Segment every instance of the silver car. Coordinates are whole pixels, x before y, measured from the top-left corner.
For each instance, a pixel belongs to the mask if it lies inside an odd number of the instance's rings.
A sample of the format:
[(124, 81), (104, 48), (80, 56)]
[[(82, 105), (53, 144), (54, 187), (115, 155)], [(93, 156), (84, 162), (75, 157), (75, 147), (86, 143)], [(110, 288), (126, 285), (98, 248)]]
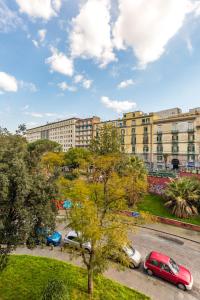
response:
[[(124, 251), (128, 257), (129, 259), (129, 267), (133, 269), (139, 267), (141, 262), (141, 255), (137, 250), (130, 246), (124, 246), (126, 247), (122, 247), (122, 251)], [(80, 244), (77, 233), (75, 231), (71, 231), (65, 236), (64, 240), (64, 244), (67, 244), (78, 249), (80, 248)], [(90, 252), (91, 248), (91, 246), (90, 242), (84, 242), (82, 246), (86, 251)]]
[[(63, 242), (65, 243), (63, 244), (67, 244), (73, 247), (78, 249), (80, 248), (80, 244), (77, 233), (74, 231), (70, 231), (65, 237)], [(86, 251), (90, 252), (91, 248), (91, 246), (90, 242), (84, 242), (82, 246)]]

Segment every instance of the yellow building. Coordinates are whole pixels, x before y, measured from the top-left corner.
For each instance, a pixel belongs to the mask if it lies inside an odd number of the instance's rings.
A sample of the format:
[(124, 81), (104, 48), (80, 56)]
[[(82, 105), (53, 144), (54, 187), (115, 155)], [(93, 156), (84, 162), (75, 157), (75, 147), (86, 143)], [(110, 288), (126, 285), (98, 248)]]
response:
[(182, 113), (181, 108), (174, 108), (152, 113), (146, 114), (140, 111), (131, 112), (125, 113), (121, 119), (107, 121), (96, 124), (95, 128), (96, 132), (105, 124), (112, 124), (117, 127), (120, 135), (121, 145), (121, 151), (131, 155), (136, 155), (145, 161), (146, 165), (151, 168), (165, 168), (166, 166), (170, 168), (183, 167), (200, 167), (200, 108), (192, 109), (187, 113)]
[(166, 164), (166, 166), (170, 168), (173, 167), (200, 167), (200, 109), (194, 109), (186, 113), (179, 112), (178, 114), (171, 116), (166, 117), (159, 119), (154, 122), (153, 143), (153, 161), (154, 165), (158, 168), (164, 168)]

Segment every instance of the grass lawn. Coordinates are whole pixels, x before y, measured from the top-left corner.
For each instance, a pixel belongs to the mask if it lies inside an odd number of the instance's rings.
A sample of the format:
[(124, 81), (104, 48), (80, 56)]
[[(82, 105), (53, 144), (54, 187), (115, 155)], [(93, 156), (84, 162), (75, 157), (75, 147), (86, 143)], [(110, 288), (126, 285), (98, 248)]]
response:
[[(55, 260), (42, 257), (36, 257), (25, 255), (12, 255), (9, 260), (8, 266), (6, 268), (0, 275), (0, 300), (41, 300), (44, 288), (45, 288), (49, 279), (55, 279), (64, 281), (66, 288), (66, 293), (62, 300), (82, 300), (89, 299), (87, 293), (86, 294), (87, 280), (86, 272), (83, 268), (76, 267), (70, 264)], [(93, 300), (135, 300), (148, 300), (150, 298), (138, 292), (128, 288), (101, 276), (95, 277), (95, 288)]]
[(161, 196), (148, 194), (144, 198), (137, 206), (138, 210), (145, 211), (147, 211), (154, 215), (163, 217), (175, 219), (184, 222), (191, 223), (196, 225), (200, 225), (200, 215), (189, 219), (185, 219), (177, 218), (173, 215), (170, 212), (164, 205), (164, 201), (162, 197)]

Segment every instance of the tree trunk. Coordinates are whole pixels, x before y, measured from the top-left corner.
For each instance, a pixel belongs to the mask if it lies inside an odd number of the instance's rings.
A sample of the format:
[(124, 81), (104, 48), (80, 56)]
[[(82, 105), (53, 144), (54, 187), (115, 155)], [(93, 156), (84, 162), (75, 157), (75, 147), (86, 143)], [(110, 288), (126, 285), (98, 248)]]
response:
[(92, 298), (93, 292), (93, 272), (90, 267), (89, 269), (88, 267), (88, 293), (90, 296), (90, 298)]

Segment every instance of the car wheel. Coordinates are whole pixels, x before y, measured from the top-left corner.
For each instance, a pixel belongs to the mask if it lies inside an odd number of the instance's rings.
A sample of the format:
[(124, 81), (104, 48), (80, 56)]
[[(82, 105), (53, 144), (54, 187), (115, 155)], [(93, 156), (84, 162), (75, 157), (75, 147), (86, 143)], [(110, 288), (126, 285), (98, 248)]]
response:
[(132, 261), (129, 265), (130, 269), (135, 269), (136, 267)]
[(153, 275), (153, 271), (149, 269), (147, 269), (147, 273), (150, 277), (151, 276)]
[(186, 288), (184, 284), (180, 283), (177, 284), (177, 285), (179, 289), (183, 290), (184, 292), (186, 289)]

